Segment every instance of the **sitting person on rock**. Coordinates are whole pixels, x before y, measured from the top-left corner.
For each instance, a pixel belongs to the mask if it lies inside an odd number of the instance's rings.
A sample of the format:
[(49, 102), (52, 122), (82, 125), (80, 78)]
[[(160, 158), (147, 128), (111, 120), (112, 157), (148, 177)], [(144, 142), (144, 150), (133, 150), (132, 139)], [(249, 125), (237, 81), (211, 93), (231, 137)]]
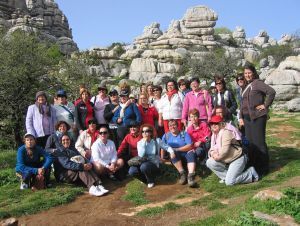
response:
[(57, 180), (61, 182), (76, 183), (83, 183), (89, 189), (89, 193), (94, 196), (101, 196), (108, 192), (101, 184), (101, 180), (92, 169), (93, 167), (91, 163), (88, 163), (86, 159), (82, 157), (78, 151), (70, 146), (71, 142), (70, 136), (66, 134), (62, 136), (61, 141), (63, 148), (57, 153), (59, 153), (58, 157), (54, 163), (55, 169), (55, 176)]
[(17, 176), (21, 177), (21, 184), (20, 189), (32, 188), (33, 190), (37, 189), (41, 189), (45, 188), (45, 186), (49, 185), (50, 173), (51, 171), (49, 170), (52, 163), (52, 159), (49, 154), (44, 151), (40, 146), (36, 145), (36, 139), (34, 135), (27, 133), (24, 137), (24, 145), (20, 147), (17, 152), (17, 159), (16, 170)]
[[(168, 124), (170, 133), (169, 131), (164, 135), (162, 139), (164, 143), (168, 144), (168, 145), (174, 149), (174, 153), (170, 153), (171, 161), (178, 171), (180, 175), (179, 183), (183, 185), (187, 183), (191, 188), (196, 186), (195, 178), (196, 158), (196, 154), (193, 148), (193, 143), (191, 138), (189, 134), (184, 131), (180, 131), (178, 127), (178, 120), (169, 120)], [(187, 177), (186, 172), (183, 166), (183, 161), (187, 163), (188, 175)]]
[(159, 173), (159, 167), (160, 163), (159, 150), (162, 149), (166, 150), (171, 153), (174, 153), (173, 149), (168, 145), (162, 142), (161, 138), (157, 138), (157, 134), (155, 129), (153, 125), (147, 124), (142, 124), (140, 131), (142, 138), (141, 140), (137, 142), (137, 146), (138, 156), (147, 158), (147, 160), (139, 165), (135, 166), (130, 166), (129, 170), (129, 174), (139, 179), (143, 182), (148, 184), (148, 188), (154, 187), (155, 177), (157, 177)]
[(206, 163), (207, 167), (213, 171), (220, 179), (220, 183), (224, 183), (227, 185), (233, 185), (243, 183), (249, 183), (254, 182), (259, 180), (259, 177), (253, 166), (245, 170), (248, 158), (243, 152), (240, 142), (236, 140), (234, 135), (232, 131), (226, 129), (221, 116), (213, 115), (209, 123), (211, 127), (212, 133), (211, 143), (211, 147), (209, 151), (209, 158)]
[(108, 174), (109, 178), (113, 180), (117, 180), (116, 179), (115, 175), (119, 169), (123, 166), (123, 162), (122, 160), (117, 158), (117, 153), (114, 142), (108, 139), (108, 129), (106, 125), (101, 125), (99, 131), (99, 137), (92, 146), (91, 149), (92, 150), (91, 161), (97, 174), (100, 175)]

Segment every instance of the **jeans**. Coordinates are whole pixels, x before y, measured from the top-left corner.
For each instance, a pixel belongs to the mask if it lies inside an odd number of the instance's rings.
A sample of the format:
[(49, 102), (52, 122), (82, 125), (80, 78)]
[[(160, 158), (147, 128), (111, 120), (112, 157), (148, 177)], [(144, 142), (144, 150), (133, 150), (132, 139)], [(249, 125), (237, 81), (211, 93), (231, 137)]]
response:
[(159, 173), (159, 168), (153, 163), (149, 161), (147, 161), (138, 166), (130, 166), (128, 174), (140, 180), (145, 183), (154, 183), (155, 176), (156, 177)]
[(256, 177), (256, 173), (253, 167), (248, 168), (245, 172), (244, 169), (247, 163), (247, 159), (246, 155), (242, 155), (242, 156), (230, 163), (229, 165), (221, 162), (218, 162), (211, 158), (208, 159), (206, 163), (207, 167), (213, 171), (220, 179), (225, 180), (225, 184), (228, 185), (232, 185), (242, 183), (250, 183), (253, 181), (253, 177)]
[(186, 161), (188, 163), (196, 163), (196, 153), (193, 151), (184, 152), (178, 151), (173, 152), (175, 153), (175, 157), (170, 161), (174, 164), (179, 161), (182, 160)]

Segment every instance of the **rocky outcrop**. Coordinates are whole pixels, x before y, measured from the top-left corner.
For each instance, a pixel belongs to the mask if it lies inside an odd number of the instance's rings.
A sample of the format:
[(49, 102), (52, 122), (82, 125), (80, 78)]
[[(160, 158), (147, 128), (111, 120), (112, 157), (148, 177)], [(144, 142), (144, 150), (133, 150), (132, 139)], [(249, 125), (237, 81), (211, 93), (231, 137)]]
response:
[(7, 29), (9, 34), (13, 32), (18, 29), (23, 30), (27, 32), (33, 32), (40, 33), (40, 38), (55, 42), (60, 46), (63, 53), (68, 54), (78, 50), (77, 45), (72, 39), (72, 32), (69, 26), (68, 21), (66, 17), (59, 8), (57, 4), (52, 0), (4, 0), (0, 2), (0, 27), (3, 27)]
[(285, 61), (281, 62), (277, 69), (273, 71), (266, 79), (265, 82), (270, 85), (276, 90), (276, 94), (274, 107), (283, 109), (287, 109), (290, 111), (294, 111), (298, 109), (294, 107), (294, 103), (298, 103), (298, 100), (293, 101), (293, 99), (299, 99), (300, 95), (300, 55), (296, 56), (287, 57)]

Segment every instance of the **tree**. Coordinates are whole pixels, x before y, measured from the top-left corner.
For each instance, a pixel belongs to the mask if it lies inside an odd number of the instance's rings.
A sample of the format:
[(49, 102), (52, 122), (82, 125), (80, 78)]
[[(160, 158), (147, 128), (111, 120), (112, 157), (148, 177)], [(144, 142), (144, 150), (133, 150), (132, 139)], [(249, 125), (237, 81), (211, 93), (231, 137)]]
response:
[(26, 33), (19, 30), (8, 36), (2, 32), (0, 35), (0, 98), (1, 96), (0, 106), (1, 111), (0, 118), (0, 135), (2, 139), (12, 141), (18, 145), (22, 142), (22, 137), (24, 125), (24, 120), (28, 106), (34, 102), (36, 92), (40, 90), (51, 91), (54, 87), (58, 85), (55, 78), (48, 75), (49, 71), (53, 70), (54, 66), (58, 62), (57, 57), (61, 57), (61, 55), (57, 54), (53, 45), (45, 42), (41, 42), (36, 35)]

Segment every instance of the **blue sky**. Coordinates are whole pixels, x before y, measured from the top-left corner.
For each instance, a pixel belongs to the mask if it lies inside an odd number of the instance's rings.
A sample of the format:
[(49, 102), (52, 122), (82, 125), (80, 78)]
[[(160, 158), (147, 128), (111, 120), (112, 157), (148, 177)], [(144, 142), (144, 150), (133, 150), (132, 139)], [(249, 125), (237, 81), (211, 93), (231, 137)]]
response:
[(253, 0), (249, 1), (237, 0), (153, 0), (82, 0), (55, 0), (68, 19), (73, 32), (73, 38), (81, 50), (84, 50), (94, 46), (107, 46), (114, 42), (119, 42), (132, 43), (135, 37), (142, 34), (144, 26), (151, 24), (153, 22), (159, 22), (163, 31), (167, 29), (172, 19), (181, 19), (188, 8), (198, 5), (205, 5), (211, 8), (218, 14), (219, 18), (215, 27), (227, 27), (233, 31), (237, 25), (245, 28), (247, 37), (255, 37), (261, 29), (265, 29), (270, 36), (278, 40), (282, 34), (288, 33), (292, 33), (300, 29), (300, 0)]

